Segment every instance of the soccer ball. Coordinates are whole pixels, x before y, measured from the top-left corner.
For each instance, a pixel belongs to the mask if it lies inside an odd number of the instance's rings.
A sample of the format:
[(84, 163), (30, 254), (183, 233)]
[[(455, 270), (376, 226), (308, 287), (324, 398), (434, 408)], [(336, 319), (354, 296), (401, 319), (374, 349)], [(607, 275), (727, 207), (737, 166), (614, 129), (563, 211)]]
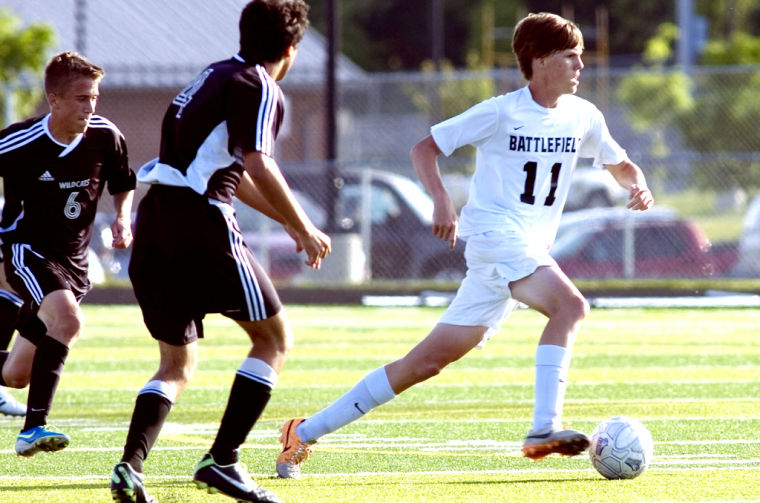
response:
[(635, 419), (619, 416), (604, 420), (592, 432), (589, 450), (589, 455), (593, 466), (600, 474), (608, 479), (631, 479), (643, 474), (653, 456), (653, 441), (650, 433), (642, 423)]

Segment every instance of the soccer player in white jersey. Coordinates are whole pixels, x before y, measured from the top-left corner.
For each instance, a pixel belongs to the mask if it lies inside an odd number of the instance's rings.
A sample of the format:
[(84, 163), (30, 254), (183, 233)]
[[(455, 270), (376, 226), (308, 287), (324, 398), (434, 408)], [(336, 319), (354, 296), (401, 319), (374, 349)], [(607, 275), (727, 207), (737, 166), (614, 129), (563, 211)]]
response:
[[(300, 476), (300, 463), (306, 459), (314, 442), (393, 398), (406, 389), (431, 377), (478, 346), (484, 343), (519, 302), (527, 305), (548, 317), (535, 356), (536, 373), (533, 424), (521, 448), (526, 457), (536, 460), (553, 453), (575, 456), (587, 448), (590, 440), (583, 432), (562, 428), (561, 415), (572, 344), (589, 307), (586, 300), (549, 255), (574, 168), (579, 157), (593, 157), (597, 165), (604, 165), (621, 185), (630, 190), (629, 209), (645, 210), (654, 203), (642, 172), (610, 136), (601, 112), (592, 104), (575, 96), (582, 64), (583, 40), (577, 25), (557, 15), (542, 13), (529, 15), (516, 26), (512, 46), (528, 85), (520, 90), (486, 100), (461, 114), (432, 127), (431, 134), (413, 146), (411, 157), (419, 179), (434, 200), (433, 233), (453, 247), (458, 237), (465, 239), (468, 270), (456, 296), (428, 336), (402, 358), (369, 373), (341, 398), (311, 417), (290, 419), (281, 428), (283, 449), (276, 463), (280, 477), (291, 478)], [(441, 179), (436, 158), (442, 153), (447, 156), (463, 145), (474, 145), (477, 152), (469, 199), (459, 218)]]

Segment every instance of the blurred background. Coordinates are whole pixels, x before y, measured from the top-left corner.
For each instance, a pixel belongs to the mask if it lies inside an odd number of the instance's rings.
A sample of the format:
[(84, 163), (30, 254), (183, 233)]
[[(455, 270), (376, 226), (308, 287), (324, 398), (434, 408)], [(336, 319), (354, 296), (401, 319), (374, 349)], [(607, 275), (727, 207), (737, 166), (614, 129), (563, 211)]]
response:
[[(585, 280), (672, 278), (710, 280), (760, 278), (760, 99), (760, 4), (753, 0), (613, 0), (603, 1), (435, 0), (310, 1), (312, 25), (300, 46), (295, 66), (281, 84), (287, 99), (286, 120), (278, 140), (276, 157), (293, 189), (314, 222), (333, 236), (334, 252), (320, 272), (309, 271), (279, 225), (239, 205), (237, 214), (246, 240), (279, 285), (354, 284), (419, 281), (454, 282), (464, 276), (463, 242), (453, 251), (431, 235), (432, 202), (416, 182), (408, 150), (430, 131), (428, 127), (485, 99), (526, 85), (509, 48), (514, 24), (529, 12), (551, 11), (576, 21), (584, 33), (586, 48), (579, 95), (595, 103), (604, 112), (610, 132), (645, 172), (656, 200), (656, 209), (636, 215), (623, 209), (626, 195), (608, 173), (582, 160), (575, 176), (553, 255), (570, 277)], [(3, 125), (48, 111), (41, 88), (41, 71), (49, 57), (60, 50), (77, 50), (106, 69), (97, 112), (117, 124), (126, 137), (134, 170), (157, 155), (161, 120), (169, 101), (210, 62), (231, 57), (237, 50), (237, 20), (246, 0), (168, 2), (157, 0), (0, 0), (0, 88)], [(129, 253), (110, 249), (109, 225), (113, 217), (105, 197), (93, 242), (93, 268), (105, 284), (125, 282)], [(463, 148), (439, 162), (456, 205), (466, 203), (469, 176), (474, 168), (474, 150)]]

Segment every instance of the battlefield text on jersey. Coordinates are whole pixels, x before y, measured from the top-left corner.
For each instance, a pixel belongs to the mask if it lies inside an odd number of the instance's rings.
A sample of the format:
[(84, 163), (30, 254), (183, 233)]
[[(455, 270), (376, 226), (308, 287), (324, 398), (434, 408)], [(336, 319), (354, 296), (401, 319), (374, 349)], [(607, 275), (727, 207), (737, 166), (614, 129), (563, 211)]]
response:
[(517, 135), (510, 135), (509, 146), (509, 151), (526, 152), (546, 152), (575, 153), (579, 139), (572, 137), (536, 137)]

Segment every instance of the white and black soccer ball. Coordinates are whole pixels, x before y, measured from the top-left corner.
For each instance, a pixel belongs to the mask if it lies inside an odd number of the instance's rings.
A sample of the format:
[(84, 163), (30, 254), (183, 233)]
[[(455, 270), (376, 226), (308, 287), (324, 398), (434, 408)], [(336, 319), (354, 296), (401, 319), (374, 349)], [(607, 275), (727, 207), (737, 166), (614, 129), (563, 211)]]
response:
[(592, 432), (589, 450), (589, 455), (593, 466), (600, 474), (608, 479), (631, 479), (640, 475), (645, 471), (653, 456), (653, 441), (650, 433), (640, 421), (627, 417), (619, 416), (604, 420)]

